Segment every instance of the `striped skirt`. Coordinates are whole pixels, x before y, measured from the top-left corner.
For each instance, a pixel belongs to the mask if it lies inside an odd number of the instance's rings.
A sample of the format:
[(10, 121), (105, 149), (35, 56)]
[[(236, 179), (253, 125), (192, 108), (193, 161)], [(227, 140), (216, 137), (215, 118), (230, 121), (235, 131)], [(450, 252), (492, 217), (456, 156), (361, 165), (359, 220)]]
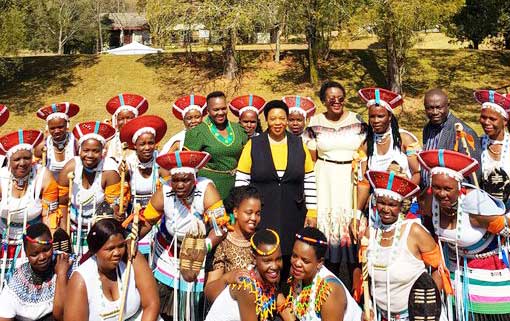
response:
[[(452, 284), (454, 285), (457, 298), (462, 298), (465, 311), (464, 315), (467, 315), (469, 320), (510, 320), (510, 269), (506, 268), (494, 269), (489, 269), (473, 268), (472, 266), (477, 264), (480, 260), (475, 259), (470, 261), (468, 266), (455, 273), (451, 273)], [(488, 258), (482, 260), (492, 260), (497, 259), (497, 256)], [(498, 263), (498, 267), (501, 267)]]
[[(152, 270), (156, 279), (160, 283), (159, 288), (161, 302), (160, 313), (173, 317), (173, 321), (200, 321), (203, 313), (203, 294), (205, 273), (204, 271), (205, 261), (195, 282), (187, 282), (180, 276), (179, 269), (179, 260), (173, 252), (173, 244), (169, 236), (164, 234), (160, 231), (156, 235), (154, 242)], [(176, 289), (177, 296), (174, 295)], [(178, 246), (177, 251), (181, 250)], [(174, 303), (177, 304), (174, 309)]]

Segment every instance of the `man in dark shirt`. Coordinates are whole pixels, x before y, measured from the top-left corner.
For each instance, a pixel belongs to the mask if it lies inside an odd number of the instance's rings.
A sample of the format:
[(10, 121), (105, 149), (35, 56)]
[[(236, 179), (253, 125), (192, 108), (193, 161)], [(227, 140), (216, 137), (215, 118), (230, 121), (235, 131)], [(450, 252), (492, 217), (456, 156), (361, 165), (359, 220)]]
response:
[[(424, 99), (425, 112), (429, 121), (425, 126), (423, 130), (423, 150), (442, 149), (454, 150), (462, 153), (467, 154), (461, 141), (457, 139), (457, 134), (455, 124), (460, 123), (467, 137), (471, 136), (473, 140), (473, 146), (468, 142), (469, 154), (480, 163), (480, 158), (481, 152), (480, 141), (477, 135), (473, 129), (461, 120), (452, 114), (449, 110), (449, 101), (445, 92), (438, 88), (426, 92)], [(426, 187), (429, 183), (428, 174), (422, 172), (422, 187)]]

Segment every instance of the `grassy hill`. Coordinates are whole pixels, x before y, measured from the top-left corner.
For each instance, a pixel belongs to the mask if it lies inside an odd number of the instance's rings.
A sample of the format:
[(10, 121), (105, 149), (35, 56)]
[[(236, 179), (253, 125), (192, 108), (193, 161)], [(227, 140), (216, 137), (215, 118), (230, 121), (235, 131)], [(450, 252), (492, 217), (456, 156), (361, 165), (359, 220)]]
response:
[[(168, 137), (181, 129), (181, 124), (171, 115), (171, 105), (178, 96), (192, 92), (205, 94), (213, 90), (224, 90), (229, 98), (246, 93), (258, 94), (268, 99), (278, 99), (287, 94), (297, 94), (311, 96), (319, 106), (319, 112), (324, 110), (317, 96), (318, 88), (310, 86), (306, 81), (304, 70), (304, 51), (286, 51), (281, 65), (273, 63), (269, 52), (241, 51), (242, 76), (232, 82), (222, 79), (222, 59), (219, 52), (203, 52), (194, 54), (194, 62), (187, 62), (184, 55), (180, 53), (139, 56), (99, 56), (93, 55), (8, 58), (12, 75), (0, 89), (0, 102), (8, 105), (12, 113), (9, 122), (0, 129), (1, 134), (20, 127), (44, 129), (44, 122), (35, 117), (34, 113), (39, 107), (59, 101), (71, 101), (80, 105), (82, 111), (72, 122), (108, 118), (104, 105), (109, 98), (121, 92), (132, 92), (144, 95), (150, 103), (149, 113), (163, 116), (169, 123)], [(443, 50), (422, 50), (411, 51), (405, 82), (405, 104), (398, 112), (401, 126), (421, 136), (421, 128), (425, 122), (422, 104), (423, 93), (428, 89), (437, 86), (445, 88), (449, 93), (453, 112), (481, 131), (478, 123), (479, 107), (472, 97), (473, 88), (497, 88), (510, 84), (510, 52), (497, 51)], [(323, 79), (336, 79), (346, 86), (348, 98), (346, 108), (362, 113), (366, 119), (366, 110), (355, 91), (365, 86), (385, 86), (385, 51), (378, 49), (351, 50), (332, 50), (329, 60), (320, 66)]]

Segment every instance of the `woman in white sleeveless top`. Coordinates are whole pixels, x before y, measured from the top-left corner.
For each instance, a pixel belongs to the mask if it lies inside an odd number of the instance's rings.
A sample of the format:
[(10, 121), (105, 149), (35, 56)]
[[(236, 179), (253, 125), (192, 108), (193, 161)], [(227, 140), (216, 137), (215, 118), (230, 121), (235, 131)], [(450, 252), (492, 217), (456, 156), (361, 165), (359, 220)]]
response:
[(370, 188), (367, 181), (363, 180), (366, 170), (380, 171), (388, 171), (390, 167), (394, 170), (402, 173), (415, 184), (420, 184), (420, 165), (417, 158), (417, 154), (421, 149), (420, 145), (416, 137), (408, 131), (399, 128), (398, 122), (393, 110), (403, 103), (402, 97), (398, 94), (391, 91), (380, 88), (366, 88), (359, 90), (358, 94), (366, 103), (368, 109), (369, 125), (366, 139), (358, 152), (360, 159), (359, 170), (357, 174), (360, 181), (358, 185), (358, 209), (363, 210), (369, 197)]
[(297, 233), (291, 258), (291, 265), (289, 282), (290, 286), (290, 292), (285, 302), (277, 307), (284, 321), (308, 321), (335, 320), (356, 321), (361, 320), (361, 310), (340, 279), (324, 266), (324, 257), (328, 247), (327, 237), (318, 229), (311, 227), (306, 227)]
[[(106, 170), (109, 162), (114, 162), (109, 158), (103, 158), (103, 149), (107, 141), (115, 134), (115, 130), (109, 124), (98, 122), (86, 122), (77, 124), (73, 130), (73, 134), (78, 141), (79, 154), (67, 163), (60, 173), (58, 177), (60, 202), (64, 207), (68, 204), (70, 187), (72, 192), (70, 204), (71, 208), (67, 209), (70, 216), (72, 239), (75, 254), (82, 255), (87, 250), (85, 239), (88, 232), (94, 222), (95, 208), (105, 200), (114, 207), (114, 212), (118, 213), (120, 189), (120, 176), (115, 170)], [(72, 177), (72, 186), (69, 186), (69, 178), (70, 172)]]
[(481, 167), (482, 171), (481, 188), (496, 198), (505, 203), (507, 210), (510, 209), (510, 134), (508, 130), (508, 123), (510, 107), (510, 98), (494, 91), (490, 90), (479, 90), (474, 93), (475, 99), (482, 104), (479, 121), (485, 133), (481, 138)]
[[(115, 133), (111, 140), (107, 143), (106, 150), (107, 156), (113, 159), (118, 165), (121, 161), (123, 152), (122, 143), (120, 140), (120, 131), (126, 123), (135, 118), (144, 114), (148, 110), (149, 104), (145, 97), (137, 94), (125, 93), (120, 93), (109, 100), (106, 105), (106, 110), (112, 115), (111, 120), (111, 124), (115, 130)], [(132, 154), (129, 150), (127, 154)]]
[(203, 116), (207, 113), (206, 106), (207, 106), (206, 97), (199, 95), (191, 95), (179, 97), (174, 103), (172, 107), (172, 113), (177, 119), (183, 122), (184, 129), (172, 136), (168, 142), (164, 144), (163, 148), (161, 150), (161, 154), (178, 151), (181, 151), (183, 148), (186, 131), (199, 125), (203, 121)]
[(0, 289), (3, 282), (10, 273), (12, 268), (16, 266), (16, 262), (10, 261), (25, 256), (22, 250), (22, 238), (27, 226), (41, 221), (51, 228), (56, 229), (59, 223), (58, 204), (58, 187), (50, 172), (40, 166), (32, 164), (33, 147), (42, 141), (43, 136), (41, 132), (34, 130), (19, 130), (0, 137), (0, 154), (5, 155), (8, 161), (8, 166), (0, 169), (0, 235), (2, 235), (2, 246), (0, 252)]
[[(223, 231), (221, 227), (229, 221), (219, 194), (211, 180), (201, 177), (195, 177), (198, 170), (204, 166), (210, 158), (209, 153), (197, 151), (184, 151), (161, 155), (156, 160), (159, 166), (170, 171), (171, 180), (154, 194), (143, 213), (144, 218), (140, 232), (141, 236), (145, 236), (156, 223), (160, 222), (155, 239), (153, 265), (154, 276), (158, 280), (160, 293), (162, 299), (161, 314), (172, 316), (175, 321), (186, 320), (196, 320), (202, 317), (200, 301), (203, 296), (204, 280), (204, 262), (195, 261), (188, 259), (198, 270), (191, 281), (178, 267), (180, 258), (183, 253), (181, 250), (182, 242), (188, 233), (196, 236), (206, 234), (206, 225), (213, 227), (205, 240), (206, 246), (202, 253), (208, 252), (219, 243)], [(200, 249), (195, 249), (196, 254)]]
[[(136, 205), (140, 205), (141, 209), (145, 209), (149, 201), (152, 196), (160, 186), (160, 178), (169, 177), (169, 172), (159, 167), (156, 162), (157, 153), (156, 146), (165, 135), (167, 128), (167, 124), (162, 118), (155, 116), (143, 115), (132, 120), (123, 127), (120, 132), (120, 138), (121, 142), (126, 143), (129, 149), (136, 151), (126, 158), (127, 171), (126, 179), (129, 183), (131, 194), (130, 206), (127, 210), (131, 215), (129, 219), (122, 224), (126, 227), (129, 223), (133, 215)], [(138, 248), (141, 253), (148, 256), (152, 246), (154, 235), (152, 231), (138, 242)], [(149, 258), (149, 262), (153, 261)]]
[[(126, 269), (126, 242), (123, 234), (124, 230), (119, 222), (111, 218), (98, 220), (92, 227), (87, 238), (91, 255), (73, 274), (69, 282), (66, 293), (66, 302), (64, 308), (64, 320), (115, 321), (119, 319), (122, 297), (123, 293), (126, 293), (125, 309), (122, 320), (159, 320), (159, 298), (157, 292), (156, 283), (153, 278), (149, 267), (142, 254), (135, 255), (129, 276), (129, 280), (125, 280), (128, 276)], [(122, 288), (127, 284), (127, 290)]]
[[(68, 102), (64, 102), (40, 108), (35, 115), (40, 118), (46, 121), (46, 128), (49, 134), (45, 141), (40, 144), (35, 148), (34, 155), (39, 158), (46, 157), (42, 162), (46, 164), (46, 166), (53, 174), (56, 180), (58, 175), (67, 162), (77, 155), (78, 151), (77, 141), (74, 137), (68, 130), (71, 117), (75, 116), (79, 111), (79, 106)], [(43, 154), (44, 147), (46, 150), (46, 155)]]
[[(426, 266), (431, 266), (434, 271), (433, 275), (437, 288), (442, 289), (442, 277), (448, 278), (446, 273), (439, 275), (440, 271), (445, 272), (444, 264), (438, 247), (431, 235), (417, 220), (405, 220), (401, 211), (402, 201), (414, 195), (419, 191), (419, 187), (409, 180), (403, 177), (396, 176), (394, 172), (385, 172), (368, 170), (367, 176), (374, 191), (376, 200), (375, 209), (375, 222), (367, 231), (365, 236), (369, 238), (369, 243), (367, 251), (368, 271), (371, 277), (371, 291), (373, 304), (372, 311), (377, 317), (386, 320), (409, 320), (409, 297), (414, 284), (426, 271)], [(436, 298), (436, 303), (440, 302), (440, 298)], [(389, 310), (391, 317), (387, 317)], [(437, 304), (439, 310), (441, 304)], [(439, 271), (435, 270), (439, 267)]]

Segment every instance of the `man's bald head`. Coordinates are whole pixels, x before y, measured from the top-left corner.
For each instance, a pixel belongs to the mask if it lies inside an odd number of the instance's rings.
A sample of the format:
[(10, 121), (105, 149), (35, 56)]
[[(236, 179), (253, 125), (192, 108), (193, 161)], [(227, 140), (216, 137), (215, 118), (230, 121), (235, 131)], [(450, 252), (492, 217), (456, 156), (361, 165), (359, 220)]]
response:
[(430, 90), (425, 93), (424, 102), (425, 111), (428, 118), (431, 124), (438, 125), (444, 123), (449, 113), (449, 103), (447, 95), (441, 88), (435, 88)]

